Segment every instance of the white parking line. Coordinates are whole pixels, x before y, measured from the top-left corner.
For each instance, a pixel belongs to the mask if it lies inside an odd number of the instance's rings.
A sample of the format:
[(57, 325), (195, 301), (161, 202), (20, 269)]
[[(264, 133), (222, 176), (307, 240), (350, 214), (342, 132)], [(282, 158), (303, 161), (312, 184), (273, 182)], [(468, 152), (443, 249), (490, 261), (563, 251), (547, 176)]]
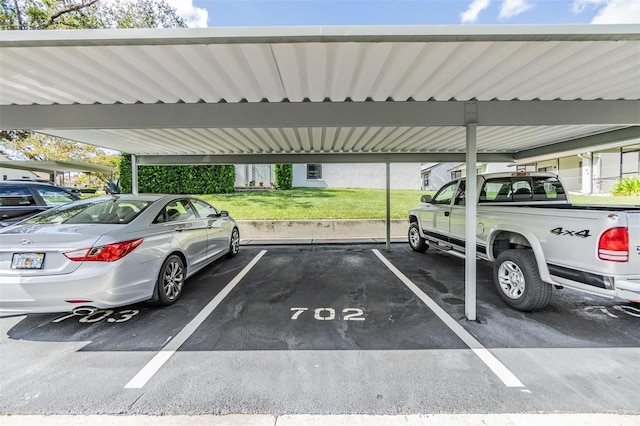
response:
[(392, 272), (442, 320), (496, 375), (507, 387), (525, 387), (518, 378), (492, 354), (432, 299), (399, 270), (376, 249), (372, 249), (374, 253), (386, 266)]
[(263, 250), (254, 257), (250, 263), (205, 306), (192, 321), (187, 324), (175, 337), (138, 372), (135, 377), (126, 384), (124, 388), (129, 388), (138, 389), (143, 387), (185, 342), (233, 289), (255, 265), (268, 250)]

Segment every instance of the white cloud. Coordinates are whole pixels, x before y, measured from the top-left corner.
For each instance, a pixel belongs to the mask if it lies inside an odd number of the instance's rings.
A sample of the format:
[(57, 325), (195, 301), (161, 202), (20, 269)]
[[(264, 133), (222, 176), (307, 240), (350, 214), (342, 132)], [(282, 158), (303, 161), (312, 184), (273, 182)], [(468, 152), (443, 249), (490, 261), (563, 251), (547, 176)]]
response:
[(640, 1), (636, 0), (575, 0), (573, 6), (574, 13), (578, 14), (584, 11), (587, 7), (591, 7), (597, 10), (596, 16), (592, 20), (591, 24), (606, 24), (629, 23), (640, 23)]
[(508, 19), (518, 15), (534, 7), (534, 5), (531, 1), (527, 0), (504, 0), (501, 6), (499, 17), (501, 19)]
[(192, 0), (165, 0), (170, 6), (176, 9), (177, 15), (184, 19), (188, 27), (208, 27), (208, 10), (194, 6)]
[(465, 12), (460, 15), (462, 23), (469, 23), (477, 21), (479, 13), (483, 10), (489, 6), (490, 0), (473, 0)]

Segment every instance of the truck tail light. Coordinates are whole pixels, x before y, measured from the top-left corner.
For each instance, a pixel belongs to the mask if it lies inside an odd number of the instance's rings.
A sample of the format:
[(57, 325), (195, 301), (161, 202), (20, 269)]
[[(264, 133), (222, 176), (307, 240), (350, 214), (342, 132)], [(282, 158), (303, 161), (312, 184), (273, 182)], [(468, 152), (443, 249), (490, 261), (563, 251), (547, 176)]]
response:
[(73, 261), (89, 261), (112, 262), (120, 259), (132, 251), (143, 242), (143, 239), (138, 239), (136, 240), (126, 241), (102, 246), (76, 250), (64, 253), (66, 257)]
[(598, 248), (598, 257), (602, 260), (618, 262), (627, 262), (629, 259), (629, 244), (628, 229), (625, 227), (617, 227), (606, 230), (600, 237)]

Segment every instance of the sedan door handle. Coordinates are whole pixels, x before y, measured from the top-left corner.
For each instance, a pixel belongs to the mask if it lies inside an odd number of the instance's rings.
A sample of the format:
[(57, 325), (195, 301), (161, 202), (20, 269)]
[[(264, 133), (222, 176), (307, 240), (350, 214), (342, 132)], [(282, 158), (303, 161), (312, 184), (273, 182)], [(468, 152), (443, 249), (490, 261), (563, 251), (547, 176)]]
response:
[(445, 211), (444, 214), (444, 216), (448, 216), (446, 217), (450, 216), (450, 212), (449, 211)]
[(173, 229), (177, 232), (182, 232), (184, 229), (184, 225), (180, 225), (178, 226), (175, 227), (177, 228)]

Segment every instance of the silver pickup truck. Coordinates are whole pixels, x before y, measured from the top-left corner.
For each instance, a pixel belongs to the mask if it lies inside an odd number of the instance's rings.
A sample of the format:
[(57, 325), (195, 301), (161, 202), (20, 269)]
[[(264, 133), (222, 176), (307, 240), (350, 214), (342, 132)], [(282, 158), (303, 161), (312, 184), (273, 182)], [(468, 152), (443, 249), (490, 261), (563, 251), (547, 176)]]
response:
[[(502, 299), (513, 308), (524, 311), (532, 311), (544, 308), (550, 301), (553, 286), (560, 288), (566, 287), (606, 297), (640, 302), (640, 206), (612, 206), (572, 205), (562, 183), (556, 175), (539, 172), (531, 173), (518, 172), (477, 175), (477, 257), (494, 263), (494, 283)], [(432, 197), (428, 195), (423, 196), (420, 205), (409, 212), (409, 244), (414, 251), (423, 252), (431, 247), (460, 255), (465, 252), (465, 177), (447, 183)]]

